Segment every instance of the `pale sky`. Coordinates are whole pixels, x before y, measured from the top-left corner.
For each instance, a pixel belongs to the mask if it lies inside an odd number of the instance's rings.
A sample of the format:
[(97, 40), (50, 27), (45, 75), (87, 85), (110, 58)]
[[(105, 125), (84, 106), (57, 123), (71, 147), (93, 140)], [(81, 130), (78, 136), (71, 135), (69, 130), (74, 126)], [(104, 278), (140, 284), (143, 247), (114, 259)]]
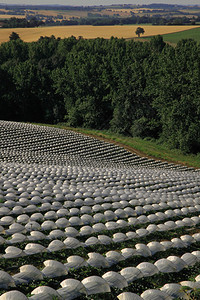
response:
[(200, 7), (200, 0), (0, 0), (0, 4), (18, 4), (37, 5), (58, 4), (62, 5), (83, 6), (101, 5), (120, 4), (142, 4), (161, 3), (169, 4), (190, 5), (199, 5)]

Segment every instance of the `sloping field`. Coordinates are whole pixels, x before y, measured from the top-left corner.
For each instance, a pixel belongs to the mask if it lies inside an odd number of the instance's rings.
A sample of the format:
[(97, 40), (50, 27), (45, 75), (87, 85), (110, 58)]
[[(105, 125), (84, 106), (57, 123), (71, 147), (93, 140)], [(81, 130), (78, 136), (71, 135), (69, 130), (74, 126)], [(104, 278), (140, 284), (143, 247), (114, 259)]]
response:
[[(100, 37), (105, 38), (109, 38), (112, 36), (120, 38), (131, 38), (136, 37), (135, 31), (138, 25), (119, 26), (94, 26), (87, 25), (83, 26), (70, 26), (50, 27), (28, 28), (21, 28), (7, 29), (0, 28), (0, 43), (4, 42), (9, 40), (9, 35), (14, 31), (18, 33), (22, 40), (29, 42), (38, 40), (42, 36), (49, 36), (53, 35), (56, 37), (66, 38), (72, 36), (72, 35), (76, 37), (82, 36), (82, 37), (87, 39)], [(147, 25), (149, 26), (142, 26), (145, 31), (144, 37), (149, 36), (161, 34), (165, 34), (187, 30), (197, 27), (195, 26), (153, 26)]]
[[(177, 165), (171, 165), (148, 160), (129, 153), (120, 147), (66, 130), (20, 123), (0, 121), (0, 300), (18, 300), (83, 299), (157, 300), (186, 299), (188, 293), (196, 293), (193, 299), (199, 299), (198, 289), (200, 284), (200, 173)], [(187, 285), (188, 291), (182, 288)]]
[(0, 121), (0, 161), (13, 162), (35, 163), (56, 164), (62, 165), (69, 164), (90, 164), (96, 166), (107, 164), (114, 165), (118, 164), (121, 166), (164, 167), (170, 169), (188, 170), (188, 168), (184, 166), (163, 162), (141, 157), (127, 151), (123, 148), (113, 144), (106, 142), (71, 131), (52, 127), (40, 126), (14, 122)]
[(174, 44), (183, 39), (193, 39), (197, 41), (198, 42), (200, 42), (200, 28), (195, 28), (193, 29), (180, 32), (172, 33), (164, 35), (163, 34), (163, 38), (165, 42), (174, 43)]

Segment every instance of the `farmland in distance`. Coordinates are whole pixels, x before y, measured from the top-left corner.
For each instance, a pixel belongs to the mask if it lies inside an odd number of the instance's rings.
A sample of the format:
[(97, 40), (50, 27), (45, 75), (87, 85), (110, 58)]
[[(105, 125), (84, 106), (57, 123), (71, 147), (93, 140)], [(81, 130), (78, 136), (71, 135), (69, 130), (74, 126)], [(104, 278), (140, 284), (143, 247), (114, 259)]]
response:
[[(10, 28), (0, 29), (0, 43), (5, 42), (9, 40), (9, 36), (13, 31), (17, 32), (22, 40), (26, 42), (30, 42), (38, 40), (42, 36), (49, 36), (54, 35), (55, 37), (66, 38), (72, 36), (78, 37), (81, 36), (86, 39), (93, 39), (99, 37), (109, 39), (111, 36), (128, 39), (136, 37), (135, 31), (138, 25), (117, 26), (96, 26), (84, 25), (82, 26), (70, 26), (50, 27), (28, 28)], [(148, 25), (143, 27), (145, 31), (144, 37), (150, 36), (167, 34), (172, 33), (184, 31), (191, 29), (197, 28), (197, 26), (154, 26)]]
[(152, 17), (153, 16), (169, 17), (169, 16), (174, 18), (179, 17), (197, 18), (200, 11), (200, 8), (197, 6), (192, 7), (190, 6), (168, 6), (168, 7), (161, 5), (151, 5), (142, 7), (137, 5), (113, 5), (86, 7), (77, 7), (75, 8), (67, 6), (66, 7), (50, 6), (32, 6), (26, 5), (23, 7), (19, 6), (15, 7), (9, 6), (4, 6), (3, 3), (0, 7), (0, 18), (6, 18), (15, 17), (15, 16), (24, 18), (28, 17), (38, 17), (43, 20), (49, 19), (49, 17), (55, 20), (59, 19), (66, 20), (73, 18), (101, 17), (108, 17), (123, 18), (130, 17), (134, 15), (139, 17), (148, 16)]

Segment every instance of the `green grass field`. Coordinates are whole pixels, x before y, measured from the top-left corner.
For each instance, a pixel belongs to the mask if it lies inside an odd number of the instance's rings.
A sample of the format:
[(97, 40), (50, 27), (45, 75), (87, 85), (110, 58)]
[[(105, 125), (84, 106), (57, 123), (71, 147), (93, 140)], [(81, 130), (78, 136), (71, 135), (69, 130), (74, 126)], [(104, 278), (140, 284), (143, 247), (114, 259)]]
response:
[(197, 41), (198, 42), (200, 42), (200, 28), (197, 28), (193, 29), (187, 30), (180, 32), (167, 34), (163, 35), (163, 38), (165, 42), (168, 42), (174, 44), (178, 43), (181, 39), (193, 39)]
[(191, 154), (185, 155), (180, 151), (176, 149), (171, 149), (167, 146), (152, 140), (143, 139), (135, 137), (128, 137), (110, 132), (111, 131), (104, 131), (88, 129), (80, 128), (74, 128), (68, 127), (64, 124), (53, 125), (39, 124), (35, 125), (40, 125), (51, 126), (63, 129), (71, 130), (98, 138), (106, 140), (106, 141), (115, 143), (123, 147), (132, 152), (135, 152), (142, 156), (146, 156), (152, 158), (160, 160), (164, 160), (169, 162), (174, 163), (185, 165), (189, 167), (200, 168), (200, 154), (196, 155)]
[[(185, 39), (194, 39), (195, 41), (200, 42), (200, 27), (198, 27), (196, 28), (187, 29), (179, 32), (170, 33), (166, 34), (161, 34), (163, 38), (164, 41), (171, 44), (177, 44), (180, 40)], [(150, 40), (152, 36), (150, 37), (143, 37), (142, 35), (141, 40)], [(183, 28), (184, 29), (184, 25)]]

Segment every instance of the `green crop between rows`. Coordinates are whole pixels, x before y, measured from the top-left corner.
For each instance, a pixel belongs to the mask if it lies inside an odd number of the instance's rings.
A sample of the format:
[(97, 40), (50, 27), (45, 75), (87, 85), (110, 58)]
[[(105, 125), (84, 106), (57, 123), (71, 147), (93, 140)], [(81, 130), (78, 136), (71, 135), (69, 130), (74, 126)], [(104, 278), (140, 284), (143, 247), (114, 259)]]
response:
[[(76, 299), (101, 299), (98, 297), (102, 296), (102, 299), (116, 299), (117, 295), (121, 293), (126, 291), (135, 293), (140, 295), (143, 292), (148, 289), (158, 289), (167, 283), (176, 283), (187, 280), (193, 280), (199, 273), (200, 267), (200, 263), (198, 263), (193, 266), (187, 267), (179, 272), (167, 273), (161, 273), (148, 277), (144, 277), (136, 280), (123, 289), (111, 288), (111, 293), (100, 294), (88, 296), (82, 296)], [(28, 296), (31, 296), (31, 291), (37, 287), (42, 285), (46, 285), (56, 289), (62, 288), (59, 283), (68, 278), (74, 278), (80, 281), (89, 276), (101, 276), (106, 273), (106, 269), (98, 269), (90, 266), (84, 268), (72, 271), (67, 275), (54, 278), (50, 279), (46, 278), (41, 281), (33, 281), (27, 285), (25, 284), (18, 285), (17, 289)], [(112, 267), (112, 271), (120, 271), (121, 268), (118, 270)], [(7, 290), (1, 290), (0, 295), (6, 292)], [(127, 265), (122, 267), (130, 266), (130, 264), (127, 260)], [(8, 290), (14, 290), (15, 288), (11, 288)]]
[[(15, 258), (10, 259), (0, 258), (0, 269), (13, 274), (17, 272), (22, 265), (27, 264), (31, 264), (34, 260), (34, 266), (38, 268), (43, 268), (43, 262), (50, 259), (59, 261), (62, 263), (66, 263), (66, 261), (69, 256), (76, 255), (83, 257), (84, 259), (88, 259), (88, 253), (93, 252), (99, 253), (103, 255), (109, 251), (113, 250), (115, 251), (119, 251), (125, 248), (134, 248), (137, 243), (147, 244), (152, 241), (161, 241), (166, 240), (170, 241), (172, 238), (179, 237), (185, 233), (187, 227), (183, 227), (175, 230), (171, 230), (166, 232), (156, 232), (152, 233), (145, 237), (141, 237), (140, 239), (134, 239), (126, 241), (119, 243), (113, 243), (106, 245), (99, 244), (87, 247), (79, 247), (75, 249), (66, 249), (54, 252), (47, 252)], [(200, 246), (200, 242), (196, 242), (189, 247), (188, 246), (187, 251), (193, 251), (198, 250)], [(170, 253), (174, 253), (175, 256), (183, 250), (185, 253), (185, 248), (181, 249), (172, 248)], [(138, 259), (140, 260), (144, 260), (144, 257), (133, 256), (132, 262), (137, 263)], [(169, 257), (168, 250), (161, 253), (162, 257), (166, 254)], [(145, 258), (150, 261), (158, 257), (154, 255), (152, 259), (152, 257)], [(193, 230), (195, 232), (200, 227), (196, 226)], [(129, 260), (125, 260), (125, 262), (120, 262), (119, 265), (126, 263)], [(192, 233), (192, 231), (189, 232)]]

